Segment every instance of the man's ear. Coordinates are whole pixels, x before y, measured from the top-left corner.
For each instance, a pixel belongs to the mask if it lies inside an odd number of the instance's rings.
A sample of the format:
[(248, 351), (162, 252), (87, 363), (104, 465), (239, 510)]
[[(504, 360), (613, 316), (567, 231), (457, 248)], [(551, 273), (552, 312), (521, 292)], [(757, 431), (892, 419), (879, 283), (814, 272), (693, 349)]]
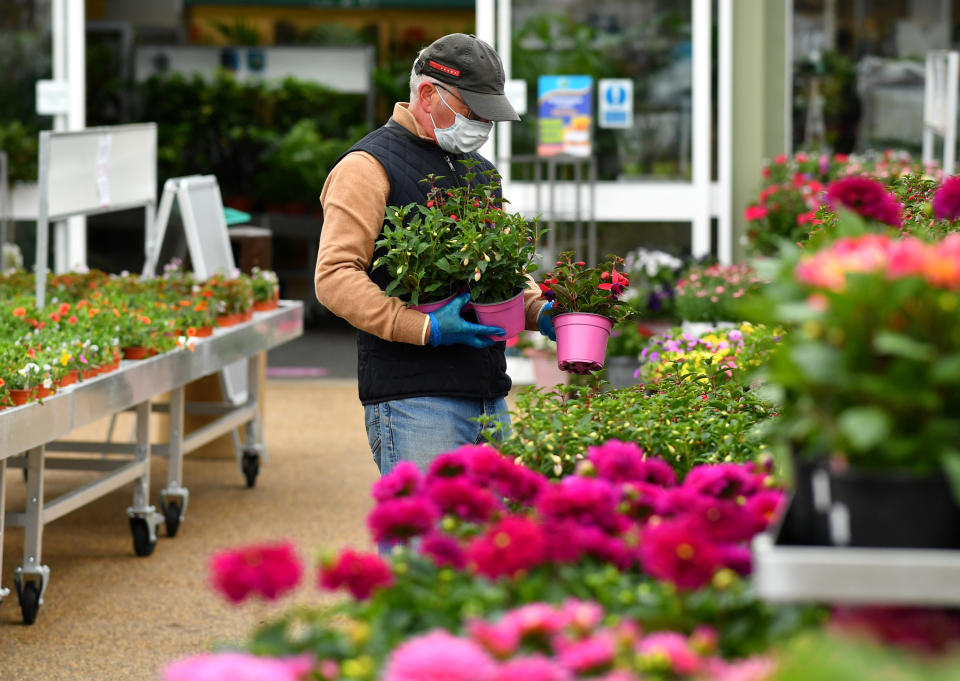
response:
[(435, 88), (434, 84), (427, 82), (422, 82), (418, 88), (418, 96), (421, 109), (427, 113), (432, 113), (433, 103), (431, 96)]

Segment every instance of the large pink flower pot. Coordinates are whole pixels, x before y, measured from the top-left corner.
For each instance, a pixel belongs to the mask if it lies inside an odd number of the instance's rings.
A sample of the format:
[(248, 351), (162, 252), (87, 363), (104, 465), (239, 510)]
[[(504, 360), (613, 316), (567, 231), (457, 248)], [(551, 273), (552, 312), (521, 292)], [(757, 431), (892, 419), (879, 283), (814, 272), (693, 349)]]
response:
[(433, 312), (451, 302), (455, 296), (455, 294), (451, 294), (451, 295), (437, 302), (414, 305), (409, 306), (410, 309), (426, 314)]
[(490, 336), (493, 340), (501, 341), (508, 340), (519, 335), (525, 328), (525, 321), (523, 291), (508, 300), (496, 303), (485, 304), (473, 302), (468, 304), (476, 313), (479, 324), (503, 328), (506, 333), (502, 336)]
[(611, 320), (601, 315), (589, 313), (566, 313), (555, 316), (554, 321), (557, 343), (557, 357), (558, 365), (562, 370), (578, 374), (593, 372), (603, 368), (607, 344), (613, 324)]

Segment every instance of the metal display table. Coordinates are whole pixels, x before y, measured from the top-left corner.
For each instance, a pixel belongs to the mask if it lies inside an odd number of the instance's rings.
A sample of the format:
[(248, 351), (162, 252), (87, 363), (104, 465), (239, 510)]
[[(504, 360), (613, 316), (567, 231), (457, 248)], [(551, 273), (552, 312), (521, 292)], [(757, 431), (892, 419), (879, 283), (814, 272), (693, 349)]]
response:
[[(33, 623), (49, 581), (50, 569), (42, 564), (42, 537), (44, 525), (129, 483), (134, 482), (133, 505), (127, 510), (136, 554), (151, 555), (157, 540), (156, 527), (165, 521), (168, 535), (174, 536), (185, 513), (189, 493), (182, 483), (183, 455), (226, 433), (234, 433), (237, 458), (249, 487), (254, 484), (261, 460), (266, 461), (257, 387), (263, 352), (302, 335), (303, 304), (298, 301), (281, 301), (277, 310), (255, 313), (253, 320), (231, 327), (216, 330), (210, 338), (196, 339), (194, 351), (174, 351), (143, 360), (121, 362), (118, 370), (69, 387), (44, 400), (0, 412), (0, 565), (2, 560), (4, 522), (25, 528), (23, 563), (15, 572), (14, 581), (25, 623)], [(247, 400), (240, 404), (201, 404), (196, 411), (216, 415), (216, 420), (185, 435), (184, 430), (184, 386), (242, 359), (248, 362)], [(134, 443), (66, 442), (60, 440), (76, 429), (130, 409), (137, 415)], [(44, 471), (56, 468), (104, 472), (103, 476), (51, 500), (44, 499)], [(4, 483), (7, 465), (25, 468), (27, 478), (26, 511), (5, 513)], [(170, 392), (170, 407), (155, 411), (169, 411), (169, 443), (150, 445), (151, 399)], [(167, 456), (167, 484), (162, 492), (161, 513), (149, 502), (150, 454)], [(85, 452), (89, 455), (49, 456), (47, 451)], [(241, 446), (235, 430), (245, 427), (245, 440)], [(0, 601), (10, 591), (0, 590)]]

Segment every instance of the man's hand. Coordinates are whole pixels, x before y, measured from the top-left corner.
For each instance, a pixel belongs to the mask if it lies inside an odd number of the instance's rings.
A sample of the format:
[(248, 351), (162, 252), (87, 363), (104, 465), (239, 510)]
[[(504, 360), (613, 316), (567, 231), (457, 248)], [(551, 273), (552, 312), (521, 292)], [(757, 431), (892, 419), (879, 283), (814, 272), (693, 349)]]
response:
[(491, 335), (505, 335), (504, 328), (475, 324), (467, 321), (460, 316), (461, 310), (470, 298), (470, 292), (458, 296), (446, 305), (429, 314), (430, 320), (430, 334), (428, 342), (435, 347), (443, 345), (463, 344), (478, 348), (488, 347), (493, 345), (496, 341), (487, 337)]
[(553, 315), (547, 313), (554, 307), (554, 301), (550, 301), (541, 307), (538, 317), (537, 323), (540, 333), (553, 341), (556, 341), (556, 336), (554, 324)]

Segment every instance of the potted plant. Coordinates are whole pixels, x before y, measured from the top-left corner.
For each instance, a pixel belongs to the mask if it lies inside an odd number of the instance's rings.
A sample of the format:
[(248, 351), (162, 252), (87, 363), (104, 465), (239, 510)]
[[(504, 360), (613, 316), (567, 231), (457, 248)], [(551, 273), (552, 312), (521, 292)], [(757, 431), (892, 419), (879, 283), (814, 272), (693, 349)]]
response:
[[(777, 432), (791, 447), (801, 463), (821, 464), (829, 473), (830, 534), (832, 543), (859, 546), (960, 547), (960, 451), (960, 372), (957, 351), (960, 341), (960, 235), (953, 234), (938, 242), (925, 243), (915, 238), (868, 233), (840, 238), (820, 251), (785, 260), (778, 283), (764, 298), (764, 308), (795, 327), (771, 359), (769, 377), (784, 396)], [(841, 234), (845, 223), (862, 226), (858, 217), (841, 213)], [(810, 524), (810, 508), (800, 508), (795, 515)], [(798, 485), (797, 501), (810, 496)]]
[(264, 270), (257, 266), (254, 266), (251, 271), (250, 279), (252, 284), (254, 298), (253, 309), (259, 311), (268, 311), (277, 308), (279, 297), (279, 282), (276, 273), (270, 270)]
[(588, 267), (584, 261), (574, 260), (573, 251), (565, 251), (556, 263), (555, 269), (546, 276), (541, 285), (544, 297), (555, 302), (549, 314), (553, 315), (557, 338), (558, 367), (566, 371), (581, 374), (597, 371), (603, 367), (608, 339), (614, 324), (636, 316), (636, 310), (621, 298), (629, 285), (629, 278), (622, 272), (623, 258), (612, 255), (602, 266)]
[(625, 255), (624, 268), (632, 284), (623, 297), (638, 311), (638, 326), (641, 334), (647, 337), (664, 333), (677, 324), (675, 304), (676, 287), (685, 266), (683, 260), (663, 251), (638, 248)]

